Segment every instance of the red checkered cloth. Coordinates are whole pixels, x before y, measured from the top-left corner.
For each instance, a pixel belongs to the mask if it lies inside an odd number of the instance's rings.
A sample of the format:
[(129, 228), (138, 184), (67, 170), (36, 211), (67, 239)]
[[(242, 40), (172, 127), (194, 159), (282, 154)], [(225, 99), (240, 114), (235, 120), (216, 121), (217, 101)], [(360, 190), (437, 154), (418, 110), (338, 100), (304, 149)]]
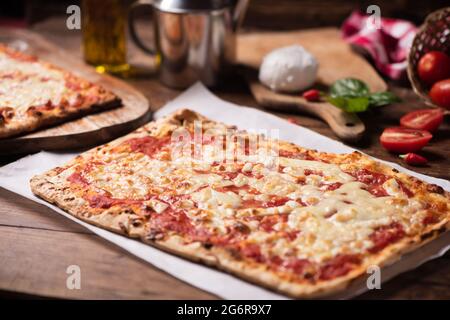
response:
[(407, 56), (417, 29), (412, 23), (404, 20), (384, 18), (380, 18), (379, 28), (374, 27), (373, 21), (373, 17), (371, 18), (358, 11), (354, 11), (344, 22), (341, 29), (344, 40), (351, 44), (362, 48), (370, 54), (374, 61), (376, 68), (384, 75), (392, 79), (398, 80), (402, 78), (406, 75), (407, 61)]

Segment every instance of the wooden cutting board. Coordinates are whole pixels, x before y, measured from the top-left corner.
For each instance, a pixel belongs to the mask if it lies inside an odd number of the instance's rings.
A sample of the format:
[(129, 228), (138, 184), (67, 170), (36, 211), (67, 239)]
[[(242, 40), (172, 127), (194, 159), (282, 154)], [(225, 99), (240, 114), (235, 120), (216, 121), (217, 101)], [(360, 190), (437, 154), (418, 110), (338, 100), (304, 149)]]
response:
[(365, 126), (356, 115), (346, 113), (327, 102), (313, 103), (307, 101), (298, 94), (288, 94), (274, 92), (264, 86), (258, 81), (257, 73), (264, 56), (274, 49), (295, 44), (303, 46), (315, 56), (319, 63), (318, 78), (315, 87), (326, 91), (328, 86), (339, 79), (350, 77), (360, 79), (367, 83), (372, 92), (383, 91), (387, 90), (387, 85), (366, 60), (353, 51), (351, 47), (342, 40), (339, 29), (335, 28), (323, 28), (300, 31), (252, 33), (239, 35), (238, 40), (238, 48), (237, 59), (239, 64), (248, 67), (246, 73), (252, 93), (260, 105), (273, 109), (282, 109), (292, 111), (296, 110), (316, 115), (328, 123), (337, 136), (343, 140), (350, 141), (358, 140), (364, 132)]
[(94, 146), (102, 143), (124, 134), (140, 126), (151, 119), (151, 114), (148, 101), (140, 92), (124, 82), (112, 76), (97, 73), (93, 68), (87, 65), (63, 49), (47, 41), (40, 36), (30, 31), (16, 29), (0, 28), (0, 42), (6, 43), (61, 67), (102, 86), (113, 92), (122, 99), (123, 105), (117, 108), (100, 112), (31, 133), (13, 138), (0, 139), (0, 155), (36, 152), (42, 150), (63, 150)]

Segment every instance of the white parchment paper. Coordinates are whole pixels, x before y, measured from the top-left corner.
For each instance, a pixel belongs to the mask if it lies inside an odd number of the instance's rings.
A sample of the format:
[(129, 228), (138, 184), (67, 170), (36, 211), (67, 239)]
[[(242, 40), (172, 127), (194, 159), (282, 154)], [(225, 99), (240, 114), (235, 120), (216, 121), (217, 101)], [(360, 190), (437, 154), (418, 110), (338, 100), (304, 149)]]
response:
[[(37, 154), (25, 157), (0, 169), (0, 186), (53, 209), (57, 212), (82, 225), (96, 234), (117, 245), (166, 272), (192, 285), (227, 299), (281, 299), (285, 297), (244, 281), (220, 271), (165, 253), (142, 243), (88, 224), (75, 218), (56, 207), (36, 197), (31, 193), (28, 182), (33, 175), (41, 173), (54, 167), (65, 163), (77, 154), (71, 153), (59, 153), (41, 152)], [(335, 153), (346, 153), (356, 150), (341, 143), (267, 113), (251, 108), (236, 105), (219, 99), (210, 92), (201, 84), (196, 84), (158, 111), (155, 115), (157, 119), (180, 108), (188, 108), (196, 111), (214, 120), (237, 126), (242, 129), (263, 129), (267, 130), (278, 129), (281, 139), (293, 142), (305, 147)], [(382, 279), (385, 281), (402, 272), (415, 268), (426, 261), (443, 255), (450, 247), (450, 233), (447, 233), (429, 244), (414, 252), (405, 256), (394, 264), (382, 269)], [(445, 189), (450, 191), (450, 181), (435, 178), (413, 172), (395, 164), (389, 163), (393, 167), (431, 183), (439, 185)], [(365, 279), (361, 279), (341, 294), (332, 298), (349, 298), (368, 290)]]

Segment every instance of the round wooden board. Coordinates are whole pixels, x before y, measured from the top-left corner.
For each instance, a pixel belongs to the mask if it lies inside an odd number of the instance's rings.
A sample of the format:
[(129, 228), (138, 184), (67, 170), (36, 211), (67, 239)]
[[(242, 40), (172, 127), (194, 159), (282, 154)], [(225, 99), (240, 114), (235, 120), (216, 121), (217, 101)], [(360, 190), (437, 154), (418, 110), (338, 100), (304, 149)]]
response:
[(142, 125), (150, 120), (151, 113), (147, 99), (138, 91), (121, 80), (105, 74), (99, 74), (92, 68), (73, 56), (68, 52), (47, 41), (37, 34), (24, 30), (0, 28), (0, 42), (6, 43), (37, 56), (41, 59), (54, 64), (102, 86), (111, 91), (121, 98), (123, 103), (120, 107), (93, 114), (34, 132), (13, 138), (0, 139), (0, 154), (9, 154), (30, 153), (45, 150), (66, 150), (93, 146), (103, 143), (126, 133)]

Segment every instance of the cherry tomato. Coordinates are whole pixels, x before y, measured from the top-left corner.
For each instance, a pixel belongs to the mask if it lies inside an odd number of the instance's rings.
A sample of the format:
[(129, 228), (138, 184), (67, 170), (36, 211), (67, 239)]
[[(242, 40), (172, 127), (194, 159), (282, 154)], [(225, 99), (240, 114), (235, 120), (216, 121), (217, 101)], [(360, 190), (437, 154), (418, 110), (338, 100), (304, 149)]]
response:
[(446, 79), (435, 83), (432, 87), (429, 94), (430, 97), (433, 102), (438, 105), (445, 108), (450, 109), (450, 79)]
[(428, 131), (398, 127), (392, 127), (385, 129), (380, 137), (380, 141), (383, 147), (389, 151), (400, 153), (405, 153), (417, 151), (424, 147), (428, 143), (432, 136)]
[(423, 109), (410, 112), (403, 116), (400, 120), (400, 124), (404, 127), (413, 129), (426, 130), (430, 132), (434, 132), (439, 126), (443, 121), (443, 111), (437, 107), (433, 109)]
[(407, 164), (415, 166), (419, 166), (424, 165), (429, 161), (426, 158), (415, 153), (414, 153), (411, 152), (404, 155), (400, 155), (400, 158), (403, 158)]
[(422, 81), (430, 86), (436, 82), (450, 77), (450, 57), (442, 52), (436, 51), (432, 51), (423, 55), (419, 61), (417, 68), (418, 74)]
[(311, 89), (306, 91), (301, 95), (308, 101), (315, 102), (320, 100), (320, 91), (315, 89)]

